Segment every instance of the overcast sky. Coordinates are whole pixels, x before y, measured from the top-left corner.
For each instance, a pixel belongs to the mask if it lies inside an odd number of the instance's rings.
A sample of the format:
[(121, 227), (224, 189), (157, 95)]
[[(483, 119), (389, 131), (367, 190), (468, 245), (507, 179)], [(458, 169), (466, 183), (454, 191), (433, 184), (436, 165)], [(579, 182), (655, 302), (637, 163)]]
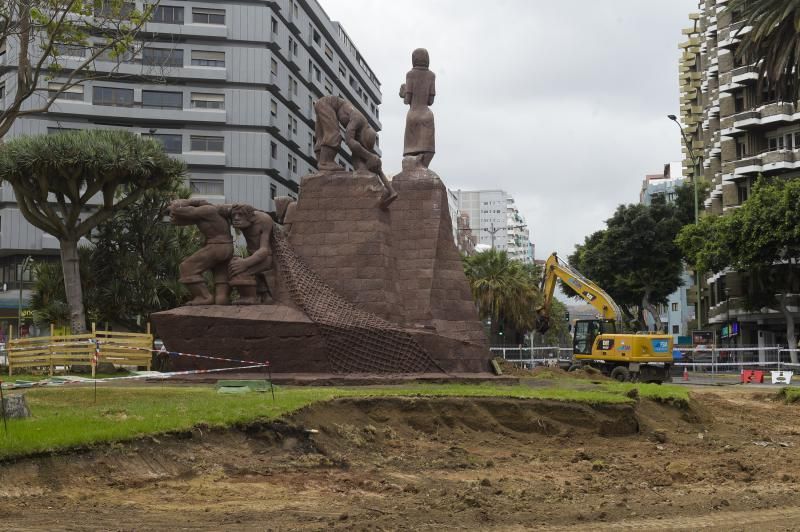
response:
[(437, 152), (431, 166), (451, 189), (503, 189), (512, 194), (528, 222), (538, 258), (546, 258), (553, 250), (566, 257), (585, 236), (602, 228), (619, 203), (636, 202), (644, 174), (661, 172), (664, 163), (680, 160), (680, 132), (665, 116), (679, 113), (678, 64), (682, 28), (689, 26), (688, 14), (697, 8), (697, 0), (492, 0), (318, 0), (332, 19), (340, 21), (382, 84), (383, 100), (381, 107), (383, 165), (388, 174), (400, 171), (406, 109), (398, 95), (414, 48), (427, 47), (437, 79), (437, 97), (434, 106)]

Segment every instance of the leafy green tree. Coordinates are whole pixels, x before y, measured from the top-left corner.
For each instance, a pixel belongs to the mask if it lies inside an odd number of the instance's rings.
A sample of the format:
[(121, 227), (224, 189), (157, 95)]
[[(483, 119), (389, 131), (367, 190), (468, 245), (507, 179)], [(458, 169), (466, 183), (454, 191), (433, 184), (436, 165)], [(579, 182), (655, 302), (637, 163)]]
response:
[(800, 96), (800, 70), (798, 66), (800, 62), (800, 0), (730, 0), (726, 10), (736, 14), (736, 18), (743, 21), (743, 27), (751, 27), (750, 32), (734, 34), (740, 41), (736, 51), (738, 57), (748, 63), (757, 63), (759, 71), (759, 82), (775, 89), (777, 96), (794, 101)]
[(553, 299), (550, 308), (550, 314), (551, 318), (549, 322), (549, 327), (542, 339), (543, 345), (550, 346), (559, 346), (569, 344), (570, 336), (568, 316), (568, 310), (566, 305), (557, 299)]
[(164, 186), (148, 191), (133, 205), (122, 210), (110, 220), (98, 226), (91, 238), (93, 246), (89, 260), (94, 286), (93, 295), (94, 309), (100, 322), (120, 323), (130, 330), (143, 330), (151, 313), (176, 307), (182, 303), (188, 294), (184, 286), (178, 280), (178, 265), (200, 247), (200, 239), (194, 227), (178, 227), (162, 220), (167, 207), (173, 199), (189, 197), (189, 193), (177, 176)]
[(86, 130), (17, 138), (0, 147), (0, 181), (8, 181), (13, 188), (21, 213), (31, 224), (59, 239), (67, 303), (70, 308), (71, 329), (76, 332), (84, 330), (85, 324), (78, 249), (78, 242), (100, 224), (109, 220), (115, 212), (134, 204), (148, 191), (185, 174), (185, 164), (166, 155), (162, 145), (156, 140), (144, 138), (127, 131)]
[[(8, 132), (18, 117), (46, 112), (61, 94), (87, 80), (113, 78), (119, 65), (102, 70), (94, 64), (97, 59), (103, 57), (121, 57), (142, 43), (136, 40), (143, 26), (151, 16), (159, 1), (147, 2), (142, 12), (131, 8), (132, 3), (121, 0), (3, 0), (0, 4), (0, 46), (6, 50), (5, 64), (16, 69), (16, 75), (7, 85), (6, 106), (0, 110), (0, 139)], [(84, 54), (80, 60), (64, 58), (75, 56), (78, 49)], [(55, 79), (59, 82), (51, 85), (43, 82)]]
[(501, 332), (507, 337), (511, 337), (510, 330), (520, 334), (532, 329), (535, 321), (535, 311), (539, 294), (538, 288), (541, 280), (541, 271), (537, 266), (511, 260), (506, 252), (492, 249), (464, 258), (464, 270), (482, 319), (491, 318), (491, 340), (496, 341), (501, 338)]
[(791, 352), (792, 363), (797, 363), (797, 340), (795, 320), (789, 305), (791, 296), (800, 292), (800, 278), (797, 265), (800, 260), (800, 180), (770, 179), (762, 178), (754, 185), (751, 196), (742, 206), (722, 216), (704, 218), (698, 226), (688, 226), (681, 231), (676, 240), (691, 263), (705, 271), (720, 272), (728, 268), (744, 272), (748, 280), (745, 301), (746, 307), (758, 309), (766, 306), (776, 308), (784, 315), (786, 322), (786, 334)]
[[(178, 281), (178, 266), (183, 259), (198, 249), (200, 241), (197, 231), (192, 227), (179, 227), (163, 221), (164, 210), (172, 199), (188, 197), (188, 191), (178, 177), (158, 189), (150, 190), (137, 202), (119, 212), (110, 220), (100, 225), (90, 236), (90, 244), (80, 247), (81, 273), (85, 311), (95, 321), (121, 325), (130, 330), (144, 330), (150, 314), (180, 305), (188, 295), (184, 287)], [(37, 324), (55, 323), (59, 325), (69, 322), (69, 309), (66, 302), (62, 269), (58, 263), (38, 261), (35, 265), (36, 280), (31, 302)]]
[[(568, 259), (571, 265), (606, 291), (631, 319), (636, 313), (641, 328), (645, 325), (644, 312), (649, 311), (658, 329), (663, 328), (655, 305), (666, 302), (668, 296), (681, 285), (682, 264), (680, 251), (674, 241), (682, 223), (675, 207), (667, 204), (660, 198), (656, 198), (650, 206), (638, 204), (620, 205), (614, 215), (607, 220), (605, 229), (589, 235)], [(562, 289), (568, 296), (577, 296), (562, 284)]]
[[(676, 188), (676, 196), (674, 205), (676, 209), (676, 215), (683, 226), (684, 225), (695, 223), (695, 198), (694, 185), (691, 181), (686, 180)], [(698, 209), (700, 215), (703, 214), (704, 207), (701, 200), (709, 195), (710, 185), (708, 181), (701, 178), (698, 180), (697, 195), (699, 204)]]

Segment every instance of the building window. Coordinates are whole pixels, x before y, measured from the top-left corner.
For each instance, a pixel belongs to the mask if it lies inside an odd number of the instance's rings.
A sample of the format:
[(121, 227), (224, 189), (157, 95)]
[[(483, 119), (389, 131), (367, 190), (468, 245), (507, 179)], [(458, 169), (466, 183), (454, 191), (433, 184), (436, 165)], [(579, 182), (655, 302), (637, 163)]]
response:
[(165, 6), (159, 5), (154, 10), (150, 22), (184, 25), (184, 8), (175, 6)]
[(204, 152), (224, 152), (224, 137), (212, 136), (199, 136), (191, 135), (191, 151)]
[(194, 7), (192, 10), (193, 22), (197, 24), (225, 25), (225, 9), (214, 9)]
[(93, 105), (116, 106), (129, 107), (133, 106), (133, 97), (134, 93), (133, 89), (129, 89), (106, 87), (93, 87)]
[(313, 76), (319, 83), (321, 80), (321, 72), (319, 68), (315, 65), (314, 64), (312, 68), (313, 72)]
[(270, 156), (273, 160), (277, 158), (277, 145), (276, 143), (271, 141), (270, 144)]
[(134, 2), (123, 2), (121, 3), (115, 0), (103, 0), (100, 2), (95, 2), (95, 16), (108, 18), (127, 19), (136, 7)]
[(679, 303), (675, 302), (674, 301), (671, 305), (671, 308), (673, 312), (680, 310), (679, 309)]
[(120, 53), (120, 52), (112, 48), (104, 49), (100, 51), (103, 47), (98, 45), (95, 50), (96, 56), (95, 60), (112, 62), (116, 63), (129, 62), (133, 62), (135, 58), (135, 53), (131, 50), (126, 50)]
[(273, 34), (277, 34), (278, 32), (278, 28), (279, 28), (277, 19), (274, 18), (274, 16), (271, 20), (271, 30)]
[(54, 50), (56, 55), (60, 56), (81, 57), (85, 57), (86, 53), (86, 49), (84, 46), (58, 43), (54, 43)]
[(330, 80), (326, 79), (324, 85), (324, 89), (326, 94), (332, 95), (333, 93), (333, 89)]
[(193, 50), (191, 53), (191, 64), (195, 66), (221, 67), (225, 67), (225, 52)]
[(743, 204), (749, 197), (749, 192), (748, 188), (747, 183), (742, 184), (737, 184), (737, 197), (739, 205)]
[(190, 182), (190, 190), (193, 195), (212, 196), (224, 196), (224, 180), (198, 180), (192, 179)]
[(739, 113), (744, 111), (745, 107), (745, 96), (743, 91), (738, 91), (734, 96), (734, 109), (735, 113)]
[(277, 75), (278, 71), (278, 65), (277, 61), (273, 58), (271, 60), (271, 74), (273, 75)]
[(295, 41), (290, 37), (288, 41), (288, 48), (291, 54), (296, 56), (298, 53), (298, 45), (296, 41)]
[(142, 65), (161, 66), (182, 67), (184, 63), (183, 56), (183, 50), (179, 49), (163, 48), (144, 48), (142, 51)]
[(142, 90), (142, 107), (147, 108), (172, 109), (183, 109), (183, 92), (176, 92), (156, 91)]
[(298, 93), (298, 83), (293, 77), (289, 76), (289, 92), (290, 96), (292, 94), (297, 95)]
[(289, 125), (289, 131), (295, 134), (297, 133), (297, 126), (298, 122), (297, 119), (290, 114), (288, 117)]
[(325, 47), (325, 52), (326, 58), (327, 56), (329, 60), (333, 60), (333, 52), (329, 45), (326, 44)]
[(274, 183), (270, 183), (270, 197), (273, 201), (276, 198), (277, 194), (277, 187)]
[(277, 103), (275, 100), (271, 100), (270, 105), (270, 113), (272, 117), (277, 117), (278, 108)]
[[(81, 85), (75, 85), (64, 89), (63, 84), (50, 82), (48, 85), (48, 94), (50, 98), (55, 94), (57, 99), (77, 101), (84, 101), (84, 87)], [(4, 95), (4, 84), (0, 89), (0, 100)], [(59, 89), (63, 92), (58, 93)]]
[(768, 151), (776, 151), (784, 149), (784, 137), (782, 136), (772, 137), (768, 139)]
[(736, 143), (737, 159), (744, 159), (747, 155), (747, 149), (746, 142), (742, 139), (737, 139)]
[(672, 333), (675, 334), (679, 334), (679, 325), (673, 325), (672, 328)]
[(321, 46), (321, 36), (318, 31), (315, 28), (313, 31), (313, 41), (317, 46)]
[(210, 109), (225, 110), (225, 96), (222, 94), (200, 93), (191, 93), (191, 104), (193, 108)]
[(346, 70), (343, 64), (343, 63), (340, 62), (339, 65), (338, 70), (339, 68), (339, 73), (342, 79), (346, 78), (347, 75)]
[(289, 154), (288, 159), (288, 171), (293, 173), (297, 173), (297, 162), (298, 164), (297, 158)]
[(182, 153), (182, 134), (151, 134), (143, 136), (152, 138), (160, 142), (164, 147), (165, 153), (178, 154)]

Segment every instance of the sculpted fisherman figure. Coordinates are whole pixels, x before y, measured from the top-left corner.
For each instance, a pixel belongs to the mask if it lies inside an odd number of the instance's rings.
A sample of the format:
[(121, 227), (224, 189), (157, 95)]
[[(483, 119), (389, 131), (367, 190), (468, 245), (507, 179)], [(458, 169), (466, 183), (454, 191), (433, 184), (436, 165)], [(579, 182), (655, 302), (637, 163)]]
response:
[(345, 127), (345, 142), (351, 151), (355, 171), (367, 171), (377, 174), (386, 190), (380, 206), (385, 208), (397, 198), (397, 194), (383, 172), (381, 160), (374, 150), (377, 134), (362, 114), (344, 99), (334, 96), (325, 96), (315, 102), (316, 121), (315, 126), (316, 143), (314, 148), (320, 171), (340, 171), (345, 170), (334, 161), (342, 140), (339, 125)]
[[(215, 206), (202, 199), (180, 199), (172, 202), (169, 207), (171, 222), (176, 225), (196, 225), (205, 238), (203, 247), (185, 260), (179, 265), (180, 277), (179, 281), (187, 287), (194, 298), (186, 304), (193, 305), (229, 304), (229, 288), (227, 272), (228, 263), (233, 255), (233, 241), (227, 216), (227, 206)], [(207, 270), (211, 270), (214, 276), (215, 286), (215, 295), (211, 295), (202, 274)]]
[(242, 305), (260, 304), (265, 302), (270, 288), (274, 288), (272, 251), (270, 241), (274, 225), (273, 218), (266, 213), (257, 211), (251, 206), (244, 204), (236, 204), (230, 207), (231, 218), (233, 226), (240, 230), (245, 239), (249, 256), (245, 258), (237, 257), (232, 258), (228, 267), (228, 271), (230, 278), (230, 285), (237, 288), (240, 297), (234, 303)]
[(433, 105), (435, 96), (435, 74), (429, 70), (429, 55), (426, 49), (418, 48), (412, 54), (412, 62), (413, 68), (406, 74), (406, 83), (400, 87), (400, 96), (410, 108), (407, 114), (404, 144), (404, 156), (418, 156), (421, 165), (427, 169), (435, 153), (435, 135), (434, 116), (429, 106)]

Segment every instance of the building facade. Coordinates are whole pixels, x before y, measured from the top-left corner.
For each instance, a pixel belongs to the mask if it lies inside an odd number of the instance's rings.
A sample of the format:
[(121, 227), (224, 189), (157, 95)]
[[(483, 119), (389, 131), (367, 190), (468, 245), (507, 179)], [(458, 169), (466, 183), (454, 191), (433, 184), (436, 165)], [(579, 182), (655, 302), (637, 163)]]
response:
[(520, 213), (511, 195), (501, 190), (489, 190), (471, 191), (455, 190), (455, 195), (459, 212), (464, 213), (468, 216), (471, 223), (470, 227), (476, 239), (478, 249), (496, 249), (506, 251), (513, 260), (517, 260), (527, 263), (533, 263), (534, 255), (534, 248), (530, 241), (530, 231), (524, 217)]
[[(241, 0), (209, 1), (162, 0), (141, 35), (142, 44), (129, 54), (100, 56), (92, 66), (103, 79), (88, 80), (62, 94), (47, 113), (18, 119), (6, 138), (76, 129), (126, 129), (142, 135), (150, 135), (162, 142), (167, 152), (186, 161), (191, 172), (187, 182), (193, 194), (213, 202), (250, 203), (258, 209), (273, 210), (275, 196), (296, 196), (300, 177), (315, 169), (313, 101), (326, 94), (338, 95), (353, 103), (379, 132), (380, 83), (340, 23), (331, 20), (316, 0)], [(0, 284), (18, 287), (20, 264), (27, 255), (58, 254), (58, 241), (23, 220), (9, 186), (0, 187)], [(15, 43), (11, 42), (0, 53), (0, 105), (15, 95), (16, 64)], [(89, 56), (89, 49), (64, 45), (59, 59), (65, 70), (74, 69)], [(41, 93), (58, 88), (59, 78), (42, 81)], [(338, 162), (349, 169), (349, 154), (343, 144)], [(129, 2), (142, 10), (143, 1)], [(41, 103), (30, 101), (27, 108)]]
[[(688, 291), (693, 282), (690, 273), (684, 270), (681, 276), (682, 284), (677, 290), (668, 297), (666, 304), (658, 305), (659, 316), (667, 333), (673, 335), (676, 345), (681, 336), (685, 337), (690, 335), (689, 322), (695, 319), (694, 308), (688, 304)], [(677, 189), (686, 181), (681, 174), (681, 162), (665, 164), (662, 174), (652, 174), (645, 176), (640, 192), (640, 203), (644, 205), (650, 205), (655, 197), (662, 197), (666, 203), (675, 203), (677, 196)], [(654, 325), (650, 319), (649, 315), (647, 315), (649, 329)]]
[[(745, 202), (758, 175), (778, 176), (789, 179), (800, 176), (800, 110), (797, 102), (781, 100), (767, 83), (759, 84), (757, 66), (735, 53), (741, 36), (752, 30), (740, 20), (739, 14), (727, 9), (728, 0), (704, 0), (698, 3), (698, 12), (690, 14), (691, 25), (682, 31), (688, 39), (679, 45), (682, 52), (679, 70), (681, 114), (689, 146), (684, 148), (684, 175), (705, 180), (712, 186), (709, 195), (701, 200), (705, 215), (723, 215)], [(777, 309), (745, 310), (742, 303), (748, 288), (747, 275), (730, 271), (702, 279), (701, 310), (704, 327), (715, 328), (724, 344), (751, 345), (786, 344), (785, 320)], [(800, 296), (796, 296), (790, 310), (800, 320)], [(736, 335), (723, 335), (725, 331), (739, 330)], [(694, 304), (694, 293), (690, 290), (690, 304)]]

